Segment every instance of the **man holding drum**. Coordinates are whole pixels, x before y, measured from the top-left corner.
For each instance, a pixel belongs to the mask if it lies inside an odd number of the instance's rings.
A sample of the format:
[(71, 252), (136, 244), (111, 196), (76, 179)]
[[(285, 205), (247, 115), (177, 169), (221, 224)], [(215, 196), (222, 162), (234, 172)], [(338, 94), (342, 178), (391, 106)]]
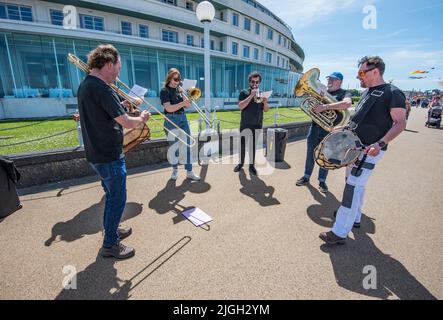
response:
[(104, 233), (104, 239), (100, 254), (104, 257), (111, 257), (119, 259), (126, 259), (134, 256), (135, 250), (120, 243), (121, 240), (129, 236), (133, 230), (119, 227), (126, 203), (126, 165), (123, 150), (123, 128), (131, 129), (137, 127), (140, 123), (148, 121), (150, 114), (147, 110), (141, 112), (140, 116), (134, 117), (128, 115), (117, 95), (109, 85), (116, 80), (121, 69), (121, 61), (120, 56), (116, 48), (109, 44), (99, 46), (88, 54), (88, 65), (90, 72), (82, 82), (78, 90), (78, 103), (82, 133), (84, 141), (86, 158), (95, 172), (99, 175), (106, 197), (103, 221)]
[(360, 163), (348, 166), (346, 184), (341, 205), (337, 213), (336, 220), (331, 231), (320, 234), (320, 238), (328, 244), (344, 244), (349, 233), (355, 224), (359, 225), (362, 215), (361, 211), (363, 203), (366, 184), (376, 165), (387, 149), (387, 145), (399, 135), (406, 128), (406, 97), (400, 89), (384, 81), (383, 76), (385, 69), (385, 64), (379, 56), (363, 57), (359, 62), (358, 78), (362, 87), (367, 89), (363, 94), (357, 107), (353, 120), (359, 118), (355, 128), (351, 128), (365, 146), (366, 156), (360, 157)]

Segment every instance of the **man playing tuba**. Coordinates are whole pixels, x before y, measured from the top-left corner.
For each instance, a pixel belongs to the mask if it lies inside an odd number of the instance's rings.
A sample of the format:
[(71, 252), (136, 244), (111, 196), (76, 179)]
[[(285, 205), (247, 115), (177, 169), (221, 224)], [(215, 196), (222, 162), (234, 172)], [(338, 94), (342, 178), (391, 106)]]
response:
[[(341, 88), (343, 80), (343, 75), (339, 72), (335, 72), (326, 78), (328, 79), (327, 92), (339, 102), (325, 105), (319, 105), (314, 108), (313, 112), (320, 113), (329, 110), (346, 110), (352, 106), (352, 101), (347, 91)], [(306, 185), (309, 181), (313, 171), (315, 162), (314, 159), (314, 151), (315, 149), (325, 137), (329, 133), (313, 121), (310, 128), (307, 139), (307, 151), (304, 176), (299, 179), (296, 183), (297, 186), (301, 186)], [(318, 178), (320, 191), (324, 193), (328, 192), (328, 188), (326, 183), (326, 179), (329, 171), (323, 168), (319, 168), (319, 173)]]

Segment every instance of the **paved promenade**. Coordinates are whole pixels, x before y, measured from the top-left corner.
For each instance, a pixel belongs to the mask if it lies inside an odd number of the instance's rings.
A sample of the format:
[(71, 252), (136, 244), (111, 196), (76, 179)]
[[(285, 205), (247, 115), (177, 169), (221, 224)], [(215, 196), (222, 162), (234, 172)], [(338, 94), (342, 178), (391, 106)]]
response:
[[(248, 172), (233, 174), (234, 165), (212, 165), (195, 168), (205, 180), (199, 183), (184, 181), (185, 172), (181, 170), (177, 182), (169, 181), (170, 169), (166, 165), (139, 169), (130, 172), (128, 179), (128, 202), (124, 218), (124, 225), (133, 227), (134, 234), (123, 243), (136, 248), (136, 257), (127, 261), (106, 260), (97, 255), (102, 239), (101, 225), (103, 206), (103, 192), (97, 179), (91, 178), (53, 185), (21, 190), (24, 208), (0, 222), (0, 299), (294, 299), (443, 299), (443, 164), (443, 130), (424, 128), (426, 110), (413, 109), (407, 130), (390, 147), (384, 158), (377, 167), (368, 185), (362, 228), (351, 233), (346, 246), (328, 247), (317, 236), (332, 226), (332, 212), (339, 206), (344, 185), (344, 170), (331, 172), (328, 179), (330, 193), (323, 195), (317, 189), (319, 183), (313, 178), (309, 187), (296, 187), (295, 182), (303, 173), (306, 141), (302, 140), (288, 144), (285, 163), (278, 166), (273, 174), (250, 178)], [(198, 228), (180, 216), (183, 209), (196, 206), (214, 218), (208, 227)], [(377, 273), (376, 289), (366, 290), (363, 285), (365, 266), (375, 266)], [(77, 273), (77, 290), (63, 290), (63, 279), (74, 267)]]

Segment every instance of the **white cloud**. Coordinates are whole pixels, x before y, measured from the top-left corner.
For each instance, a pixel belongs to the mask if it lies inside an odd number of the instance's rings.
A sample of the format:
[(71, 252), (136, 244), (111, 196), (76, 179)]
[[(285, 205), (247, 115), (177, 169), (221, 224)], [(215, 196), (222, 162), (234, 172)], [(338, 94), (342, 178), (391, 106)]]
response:
[(341, 11), (347, 10), (348, 9), (358, 2), (358, 0), (295, 0), (287, 1), (265, 0), (258, 1), (265, 6), (295, 29), (298, 30), (310, 25), (326, 17)]

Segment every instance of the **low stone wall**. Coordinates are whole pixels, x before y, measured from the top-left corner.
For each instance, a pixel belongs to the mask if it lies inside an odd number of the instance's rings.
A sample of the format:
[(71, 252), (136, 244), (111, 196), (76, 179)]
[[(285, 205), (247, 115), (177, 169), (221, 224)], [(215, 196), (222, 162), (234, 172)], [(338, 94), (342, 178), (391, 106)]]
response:
[[(9, 156), (14, 162), (21, 174), (21, 178), (18, 187), (21, 188), (44, 184), (57, 182), (94, 175), (95, 173), (86, 161), (83, 148), (69, 149)], [(128, 153), (126, 158), (127, 168), (133, 168), (161, 163), (167, 161), (167, 152), (169, 145), (165, 139), (149, 141), (138, 145), (135, 149)], [(302, 138), (306, 136), (311, 122), (304, 122), (302, 123), (292, 123), (279, 126), (279, 128), (283, 128), (288, 130), (288, 139), (291, 140), (298, 138)], [(267, 140), (265, 135), (264, 141)]]

